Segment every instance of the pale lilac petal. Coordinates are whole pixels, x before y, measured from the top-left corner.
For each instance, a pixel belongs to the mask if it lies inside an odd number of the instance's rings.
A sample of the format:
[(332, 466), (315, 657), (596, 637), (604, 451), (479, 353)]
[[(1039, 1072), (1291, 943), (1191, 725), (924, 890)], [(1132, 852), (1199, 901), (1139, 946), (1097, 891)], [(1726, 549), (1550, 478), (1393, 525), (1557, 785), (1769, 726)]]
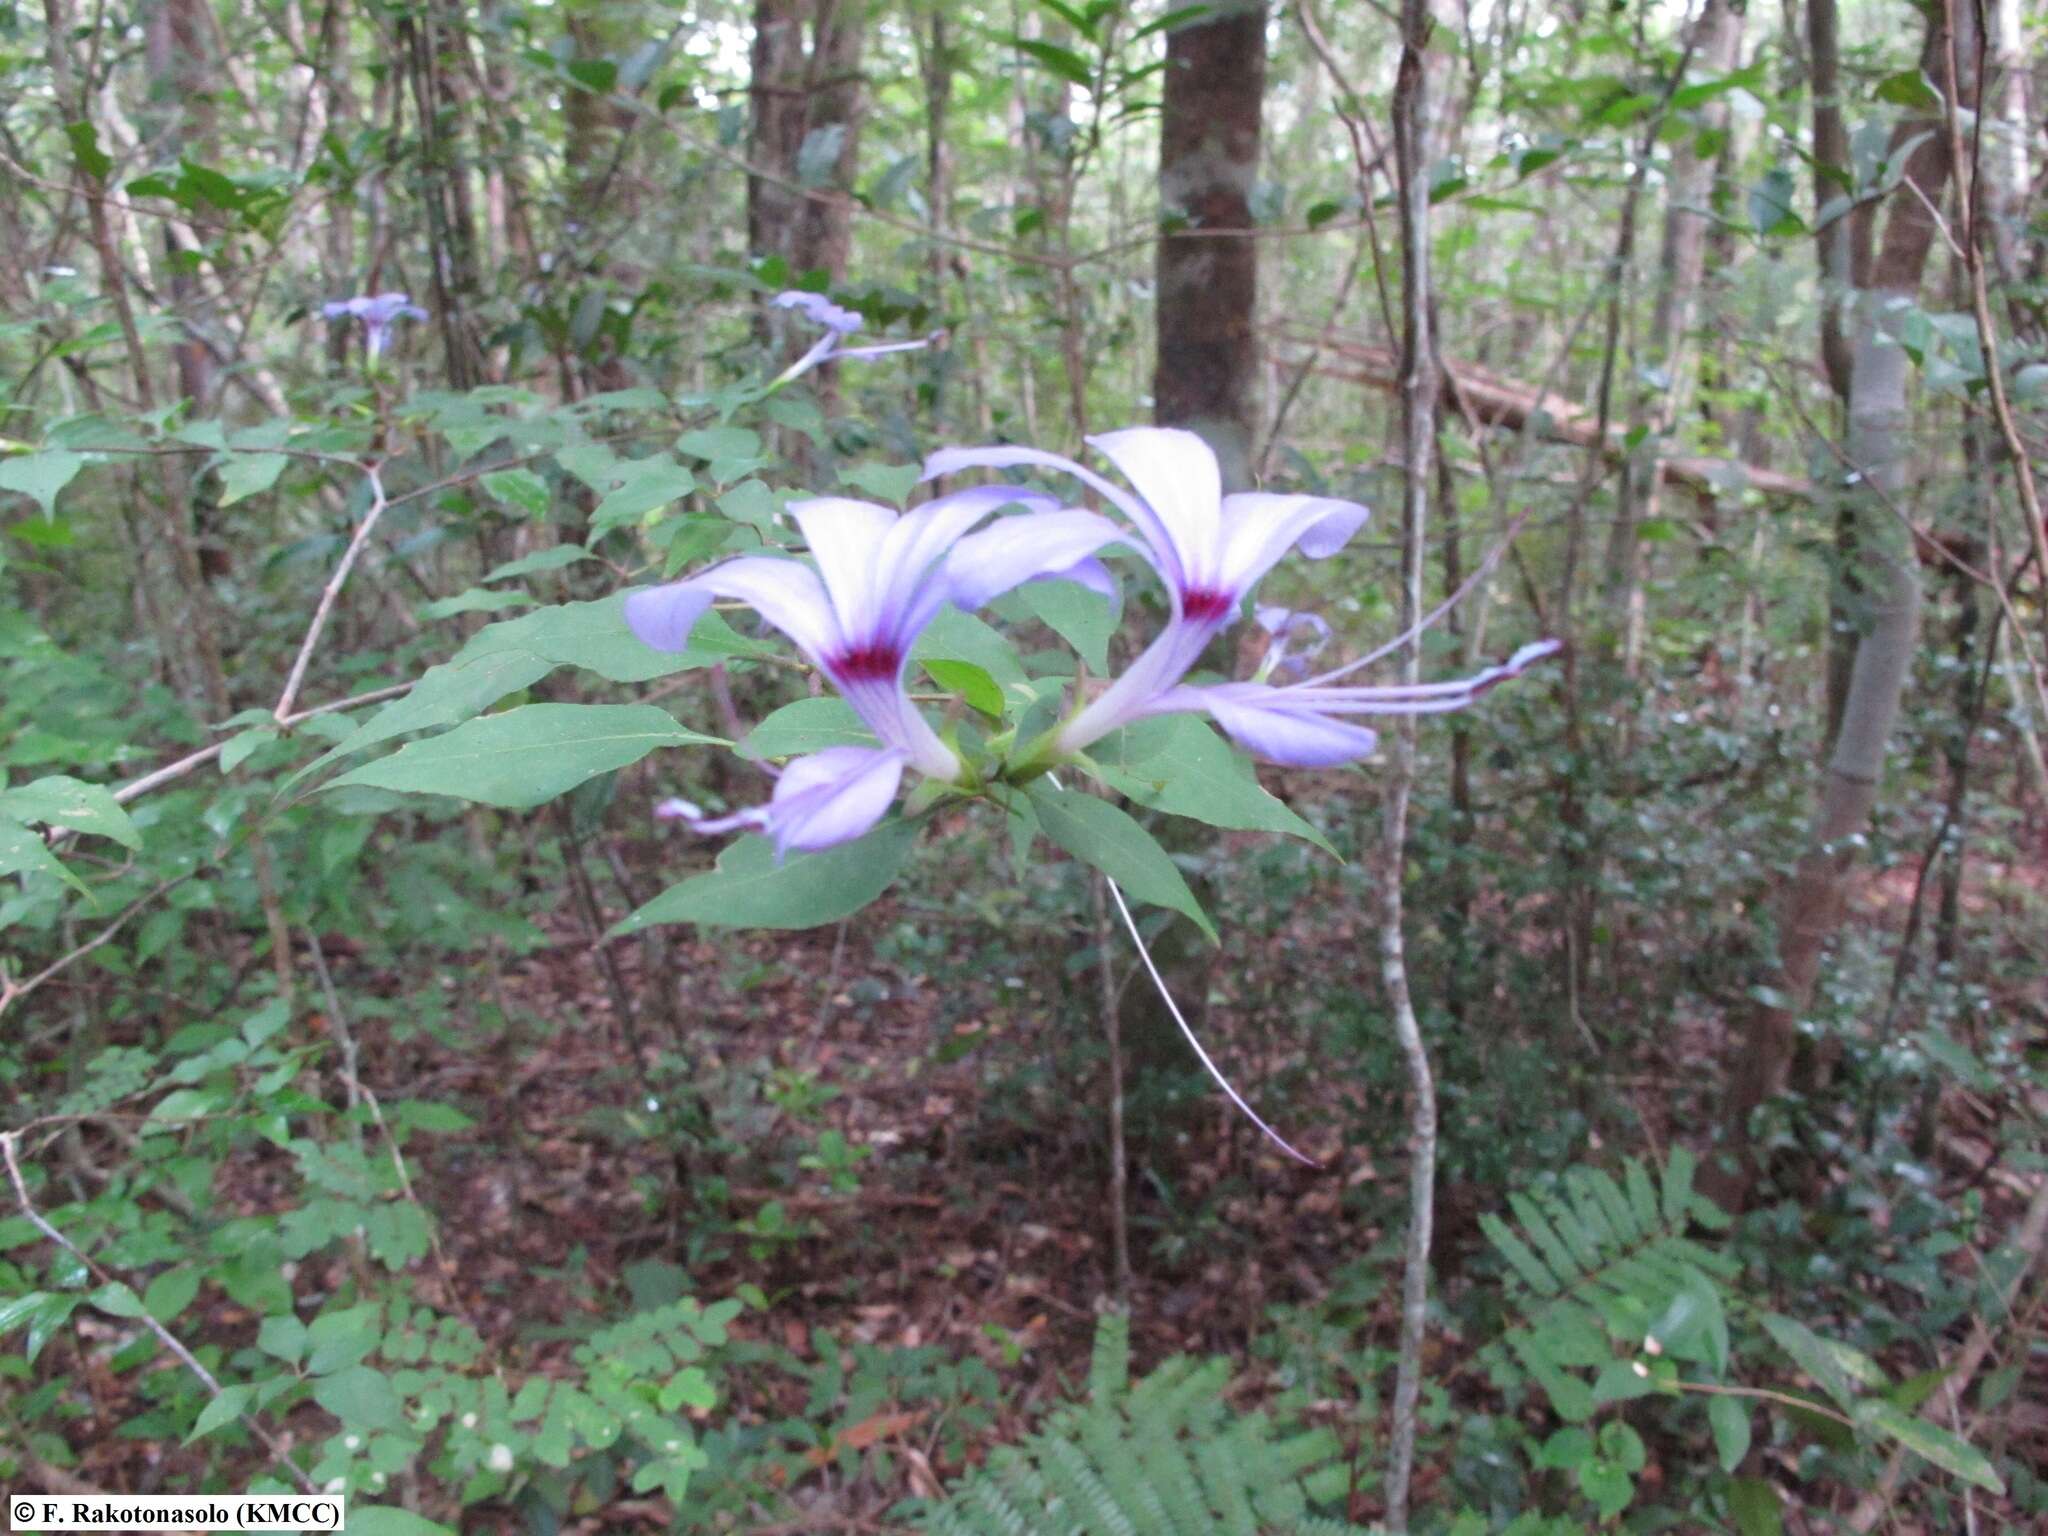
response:
[(628, 597), (627, 620), (646, 643), (664, 650), (683, 650), (690, 630), (714, 596), (744, 601), (797, 644), (815, 664), (839, 649), (840, 637), (827, 596), (814, 571), (793, 561), (752, 556), (724, 562), (690, 579)]
[(1063, 753), (1077, 752), (1122, 726), (1151, 712), (1156, 700), (1178, 685), (1229, 619), (1205, 621), (1177, 617), (1169, 621), (1152, 643), (1100, 694), (1061, 728), (1056, 743)]
[(1117, 465), (1155, 516), (1177, 559), (1183, 586), (1212, 588), (1223, 580), (1220, 471), (1213, 451), (1199, 435), (1179, 428), (1136, 427), (1090, 437), (1087, 441)]
[(767, 833), (775, 839), (778, 860), (790, 850), (815, 851), (854, 840), (869, 831), (887, 811), (900, 785), (904, 763), (902, 755), (894, 750), (847, 746), (832, 748), (789, 762), (777, 784), (767, 811)]
[(837, 347), (831, 354), (834, 360), (870, 358), (887, 354), (923, 349), (932, 345), (934, 336), (897, 342), (871, 344), (854, 347)]
[(1089, 557), (1063, 570), (1051, 572), (1041, 579), (1070, 581), (1114, 603), (1118, 600), (1120, 590), (1114, 575), (1104, 562)]
[[(1025, 582), (1056, 575), (1095, 584), (1097, 571), (1105, 581), (1109, 573), (1089, 558), (1099, 549), (1127, 537), (1118, 526), (1097, 514), (1079, 510), (1041, 512), (1003, 519), (984, 531), (958, 540), (946, 558), (945, 583), (949, 599), (963, 609), (972, 609)], [(1084, 561), (1096, 568), (1092, 573), (1078, 570)]]
[(763, 832), (774, 840), (779, 863), (790, 850), (815, 851), (853, 840), (869, 831), (887, 811), (900, 784), (904, 759), (892, 750), (849, 746), (828, 749), (793, 761), (785, 768), (767, 805), (748, 807), (723, 817), (708, 817), (692, 802), (672, 797), (654, 807), (659, 819), (681, 821), (702, 836), (743, 829)]
[(329, 301), (322, 305), (322, 313), (325, 318), (332, 320), (358, 315), (364, 302), (361, 298)]
[(939, 449), (927, 457), (922, 478), (927, 480), (975, 468), (1000, 469), (1023, 467), (1052, 469), (1076, 477), (1130, 519), (1146, 542), (1148, 557), (1166, 580), (1177, 585), (1184, 574), (1175, 543), (1159, 519), (1142, 500), (1084, 466), (1061, 455), (1019, 445), (995, 445), (984, 447)]
[(1280, 559), (1297, 545), (1314, 559), (1334, 554), (1365, 523), (1370, 511), (1360, 504), (1331, 498), (1267, 493), (1239, 493), (1223, 499), (1221, 577), (1225, 589), (1246, 592)]
[(793, 290), (780, 293), (769, 302), (775, 307), (798, 310), (807, 318), (839, 335), (848, 334), (861, 328), (863, 321), (858, 313), (833, 303), (828, 297), (819, 293)]
[(839, 631), (850, 645), (872, 639), (880, 627), (886, 568), (883, 557), (888, 537), (899, 521), (898, 514), (887, 507), (843, 497), (822, 497), (789, 503), (788, 510), (806, 540), (837, 615)]
[(1305, 676), (1309, 662), (1327, 646), (1332, 633), (1329, 623), (1317, 613), (1263, 605), (1254, 610), (1255, 621), (1274, 639), (1259, 667), (1259, 677)]
[(1374, 750), (1378, 737), (1371, 729), (1334, 720), (1315, 712), (1272, 707), (1254, 697), (1221, 688), (1181, 688), (1160, 700), (1160, 713), (1171, 708), (1205, 710), (1237, 744), (1257, 757), (1285, 765), (1309, 768), (1335, 766), (1365, 757)]
[(1367, 686), (1295, 685), (1278, 691), (1303, 705), (1327, 713), (1358, 714), (1422, 714), (1454, 711), (1466, 707), (1496, 685), (1520, 675), (1536, 662), (1555, 654), (1562, 648), (1560, 641), (1548, 639), (1522, 646), (1509, 659), (1466, 678), (1428, 684)]
[(642, 642), (655, 649), (667, 652), (686, 650), (689, 636), (695, 625), (712, 604), (715, 593), (694, 581), (684, 581), (629, 593), (624, 606), (624, 615), (629, 628)]
[(1057, 499), (1045, 493), (998, 485), (964, 489), (936, 498), (908, 512), (892, 530), (883, 553), (885, 626), (899, 650), (905, 650), (951, 594), (944, 572), (949, 553), (974, 526), (999, 509), (1012, 504), (1041, 509), (1059, 505)]

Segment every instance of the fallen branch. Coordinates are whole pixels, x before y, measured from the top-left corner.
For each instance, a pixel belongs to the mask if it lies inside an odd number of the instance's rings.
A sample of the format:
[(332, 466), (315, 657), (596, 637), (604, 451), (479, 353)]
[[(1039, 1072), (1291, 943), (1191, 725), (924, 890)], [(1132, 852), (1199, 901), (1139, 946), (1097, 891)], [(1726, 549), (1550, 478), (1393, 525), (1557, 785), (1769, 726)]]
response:
[[(1476, 365), (1445, 359), (1440, 383), (1441, 408), (1482, 426), (1521, 430), (1537, 419), (1542, 435), (1585, 449), (1594, 447), (1599, 426), (1593, 413), (1563, 396), (1506, 379)], [(1710, 500), (1747, 488), (1771, 497), (1811, 499), (1814, 487), (1806, 478), (1734, 460), (1674, 455), (1660, 460), (1665, 477)], [(1282, 327), (1278, 334), (1283, 343), (1304, 348), (1319, 347), (1326, 356), (1310, 362), (1310, 372), (1391, 393), (1400, 383), (1399, 358), (1393, 350), (1356, 341), (1306, 334)], [(1600, 449), (1605, 457), (1618, 463), (1629, 453), (1622, 431), (1611, 426)]]

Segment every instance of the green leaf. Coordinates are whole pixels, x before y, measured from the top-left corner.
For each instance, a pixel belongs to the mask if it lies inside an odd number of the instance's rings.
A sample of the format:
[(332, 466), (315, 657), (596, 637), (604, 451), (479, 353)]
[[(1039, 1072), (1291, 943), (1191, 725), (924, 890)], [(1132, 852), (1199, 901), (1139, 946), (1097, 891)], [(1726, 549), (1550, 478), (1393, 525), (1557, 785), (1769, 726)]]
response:
[(226, 507), (253, 495), (269, 491), (290, 461), (286, 455), (273, 453), (237, 453), (228, 458), (219, 468), (222, 491), (220, 505)]
[(767, 534), (775, 528), (775, 521), (788, 499), (785, 495), (775, 492), (759, 480), (745, 480), (716, 498), (715, 505), (720, 513), (730, 520), (752, 526)]
[(101, 147), (96, 126), (89, 121), (76, 121), (65, 125), (64, 132), (71, 146), (74, 159), (79, 168), (95, 181), (104, 181), (112, 167), (112, 159)]
[(666, 745), (719, 744), (721, 740), (685, 729), (663, 710), (651, 705), (532, 704), (467, 722), (442, 735), (408, 745), (395, 754), (339, 776), (329, 787), (364, 785), (406, 792), (438, 794), (520, 810), (537, 805), (604, 773), (619, 769)]
[(1737, 1397), (1716, 1395), (1709, 1398), (1707, 1413), (1719, 1461), (1724, 1472), (1733, 1473), (1748, 1453), (1752, 1439), (1751, 1414), (1747, 1405)]
[(692, 473), (664, 454), (631, 460), (619, 458), (609, 450), (593, 444), (562, 451), (557, 457), (562, 466), (602, 496), (589, 523), (592, 538), (612, 528), (633, 522), (697, 489)]
[(661, 1390), (657, 1405), (666, 1413), (685, 1405), (705, 1410), (711, 1409), (716, 1404), (716, 1391), (710, 1379), (700, 1367), (690, 1365), (681, 1371)]
[(452, 1529), (400, 1508), (352, 1506), (348, 1514), (348, 1530), (351, 1536), (457, 1536)]
[(1733, 1481), (1728, 1490), (1729, 1508), (1740, 1536), (1783, 1536), (1783, 1515), (1781, 1498), (1774, 1484), (1767, 1479), (1746, 1478)]
[(1095, 796), (1076, 791), (1058, 789), (1041, 779), (1030, 785), (1029, 796), (1045, 834), (1071, 854), (1105, 873), (1136, 899), (1179, 911), (1189, 917), (1213, 942), (1218, 942), (1217, 932), (1168, 855), (1142, 826), (1121, 809)]
[(197, 1294), (201, 1280), (201, 1269), (189, 1267), (164, 1272), (150, 1283), (143, 1296), (143, 1305), (150, 1316), (163, 1323), (169, 1323), (189, 1306)]
[(499, 565), (483, 576), (480, 582), (487, 584), (514, 577), (553, 571), (596, 557), (580, 544), (566, 543), (549, 547)]
[(312, 1396), (321, 1407), (339, 1419), (348, 1430), (402, 1432), (408, 1428), (399, 1395), (383, 1373), (364, 1365), (355, 1365), (320, 1379), (313, 1385)]
[(1567, 1427), (1555, 1431), (1546, 1441), (1532, 1459), (1532, 1466), (1542, 1470), (1573, 1470), (1592, 1458), (1595, 1452), (1593, 1437), (1586, 1429), (1575, 1427)]
[(424, 622), (475, 612), (500, 612), (507, 609), (533, 606), (535, 600), (523, 592), (471, 587), (460, 593), (425, 604), (417, 612)]
[(1939, 111), (1943, 104), (1943, 97), (1921, 70), (1916, 68), (1895, 72), (1882, 80), (1873, 92), (1877, 100), (1921, 111)]
[(1001, 719), (1004, 711), (1004, 697), (1001, 689), (986, 671), (972, 663), (954, 660), (933, 659), (923, 662), (924, 668), (941, 687), (958, 694), (973, 708), (992, 719)]
[(800, 143), (794, 167), (799, 185), (805, 188), (823, 187), (834, 178), (849, 134), (849, 125), (844, 122), (832, 122), (812, 128)]
[(1135, 803), (1226, 829), (1274, 832), (1298, 837), (1336, 856), (1336, 850), (1321, 833), (1260, 785), (1250, 760), (1230, 747), (1204, 721), (1189, 715), (1160, 716), (1128, 728), (1095, 759), (1099, 777)]
[(64, 864), (52, 855), (40, 835), (22, 824), (8, 819), (0, 819), (0, 877), (18, 874), (50, 874), (68, 883), (83, 894), (87, 888)]
[(299, 773), (301, 777), (338, 758), (412, 732), (453, 724), (530, 685), (562, 664), (581, 667), (614, 682), (640, 682), (706, 665), (717, 659), (767, 653), (775, 647), (736, 635), (717, 614), (705, 614), (692, 633), (690, 648), (680, 654), (657, 651), (641, 642), (626, 626), (623, 614), (624, 592), (596, 601), (553, 606), (481, 629), (451, 660), (429, 670), (406, 697), (392, 702), (355, 729), (331, 751)]
[(24, 1353), (32, 1363), (81, 1302), (83, 1298), (75, 1294), (44, 1294), (40, 1304), (30, 1318)]
[(777, 759), (804, 755), (834, 746), (850, 745), (875, 746), (878, 739), (844, 700), (832, 694), (796, 700), (773, 711), (743, 738), (736, 749), (741, 756), (754, 760)]
[(304, 1353), (308, 1344), (309, 1330), (296, 1316), (287, 1313), (265, 1317), (259, 1328), (257, 1343), (259, 1349), (289, 1364), (297, 1362)]
[(259, 749), (277, 738), (278, 732), (275, 727), (254, 727), (237, 733), (224, 744), (219, 759), (220, 770), (223, 775), (230, 774)]
[(106, 837), (138, 851), (142, 845), (141, 833), (108, 789), (67, 776), (57, 775), (37, 779), (16, 788), (0, 792), (0, 817), (25, 822), (37, 822)]
[(15, 1328), (20, 1326), (48, 1299), (47, 1293), (31, 1292), (18, 1296), (0, 1300), (0, 1336), (4, 1336)]
[(1084, 88), (1092, 88), (1094, 81), (1093, 71), (1084, 59), (1072, 50), (1041, 40), (1014, 36), (1011, 40), (1016, 48), (1064, 80)]
[(913, 646), (911, 655), (921, 662), (936, 658), (969, 661), (990, 675), (1006, 693), (1027, 683), (1027, 676), (1010, 640), (984, 621), (947, 604), (936, 615)]
[(816, 853), (791, 855), (778, 866), (772, 844), (762, 837), (745, 837), (722, 852), (715, 869), (672, 887), (614, 926), (609, 936), (634, 933), (652, 926), (687, 922), (710, 926), (804, 929), (844, 919), (874, 900), (894, 879), (915, 840), (919, 824), (908, 819), (887, 822), (853, 843)]
[(1796, 210), (1796, 188), (1791, 172), (1781, 167), (1769, 171), (1751, 191), (1748, 206), (1753, 225), (1759, 234), (1769, 237), (1795, 235), (1804, 231), (1804, 225)]
[(78, 473), (86, 461), (82, 455), (58, 448), (0, 460), (0, 490), (13, 491), (28, 495), (36, 501), (46, 519), (54, 518), (57, 495)]
[(238, 1420), (256, 1391), (254, 1385), (238, 1383), (226, 1386), (204, 1406), (184, 1441), (187, 1445), (227, 1424)]
[(1883, 1388), (1885, 1376), (1868, 1357), (1850, 1347), (1819, 1337), (1792, 1318), (1768, 1313), (1762, 1320), (1767, 1331), (1819, 1387), (1844, 1408), (1853, 1408), (1860, 1396), (1856, 1383), (1872, 1389)]
[(2005, 1493), (2004, 1485), (1987, 1458), (1967, 1442), (1921, 1418), (1909, 1414), (1887, 1399), (1877, 1398), (1859, 1403), (1854, 1415), (1860, 1424), (1899, 1443), (1912, 1453), (1962, 1479), (1997, 1495)]
[(891, 466), (863, 463), (842, 468), (838, 473), (841, 483), (900, 508), (921, 478), (921, 469), (916, 465)]
[(683, 434), (673, 444), (677, 451), (706, 462), (718, 459), (759, 456), (763, 445), (759, 434), (749, 429), (730, 426), (697, 429)]
[(1577, 1481), (1581, 1490), (1595, 1505), (1603, 1521), (1612, 1520), (1633, 1501), (1634, 1481), (1625, 1469), (1616, 1463), (1596, 1458), (1580, 1464), (1577, 1470)]
[(147, 1314), (148, 1309), (131, 1287), (124, 1283), (116, 1281), (100, 1286), (87, 1296), (86, 1301), (88, 1305), (111, 1316), (124, 1319), (137, 1319)]
[(1045, 580), (1026, 583), (1016, 593), (1023, 606), (1063, 638), (1098, 676), (1109, 673), (1107, 643), (1115, 631), (1119, 617), (1116, 606), (1102, 594), (1069, 580)]
[(482, 488), (493, 500), (516, 509), (535, 519), (545, 517), (551, 505), (551, 494), (546, 480), (529, 468), (512, 468), (482, 475), (480, 482)]
[(381, 1311), (376, 1303), (367, 1303), (342, 1310), (324, 1312), (309, 1325), (306, 1334), (312, 1350), (305, 1369), (311, 1374), (322, 1375), (343, 1370), (363, 1360), (378, 1343)]

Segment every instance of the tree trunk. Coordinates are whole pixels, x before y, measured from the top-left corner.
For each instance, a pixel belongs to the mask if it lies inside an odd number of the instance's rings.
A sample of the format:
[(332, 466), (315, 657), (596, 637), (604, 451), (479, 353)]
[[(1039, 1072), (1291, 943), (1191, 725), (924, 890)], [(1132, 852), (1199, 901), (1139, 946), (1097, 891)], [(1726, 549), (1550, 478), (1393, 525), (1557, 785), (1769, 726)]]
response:
[[(1868, 824), (1917, 641), (1920, 595), (1916, 559), (1895, 511), (1907, 487), (1908, 353), (1886, 333), (1894, 304), (1915, 299), (1936, 230), (1932, 209), (1940, 205), (1951, 169), (1946, 136), (1922, 123), (1901, 123), (1893, 144), (1922, 137), (1906, 166), (1906, 184), (1893, 193), (1867, 290), (1854, 295), (1847, 402), (1847, 456), (1861, 475), (1854, 490), (1869, 621), (1857, 637), (1838, 731), (1828, 760), (1807, 847), (1784, 890), (1779, 923), (1778, 972), (1731, 1045), (1738, 1055), (1728, 1092), (1727, 1123), (1735, 1164), (1713, 1178), (1713, 1193), (1726, 1204), (1745, 1200), (1760, 1170), (1746, 1142), (1750, 1113), (1789, 1086), (1802, 1016), (1810, 1003), (1825, 948), (1840, 926), (1859, 839)], [(1930, 19), (1925, 64), (1931, 79), (1946, 78), (1947, 39), (1942, 23)]]
[[(1683, 393), (1684, 346), (1704, 268), (1709, 218), (1704, 208), (1712, 194), (1717, 156), (1699, 154), (1689, 134), (1674, 152), (1663, 231), (1655, 305), (1647, 344), (1638, 352), (1635, 371), (1640, 383), (1633, 393), (1627, 440), (1635, 445), (1624, 465), (1620, 499), (1605, 560), (1608, 618), (1619, 627), (1620, 653), (1626, 676), (1637, 675), (1645, 629), (1646, 552), (1637, 535), (1642, 523), (1656, 515), (1664, 471), (1661, 453)], [(1709, 78), (1725, 75), (1737, 67), (1743, 14), (1730, 0), (1708, 0), (1694, 28), (1692, 47), (1696, 63)], [(1729, 99), (1724, 93), (1703, 106), (1697, 114), (1700, 133), (1724, 132), (1730, 116)]]
[[(1256, 250), (1251, 240), (1165, 234), (1157, 251), (1155, 421), (1198, 432), (1216, 452), (1226, 492), (1248, 488), (1254, 427), (1257, 362), (1255, 342)], [(1159, 177), (1162, 216), (1197, 232), (1250, 228), (1249, 196), (1258, 161), (1265, 55), (1265, 7), (1255, 4), (1176, 29), (1167, 37)], [(1171, 1014), (1152, 989), (1136, 986), (1126, 991), (1121, 1031), (1127, 1062), (1139, 1082), (1184, 1068), (1187, 1056)], [(1206, 995), (1212, 958), (1190, 925), (1174, 924), (1161, 934), (1152, 951), (1170, 989), (1185, 999)], [(1157, 829), (1169, 850), (1203, 847), (1208, 836), (1178, 818)], [(1225, 639), (1211, 653), (1219, 656), (1234, 639)]]
[(1160, 179), (1162, 218), (1183, 227), (1159, 240), (1157, 259), (1155, 417), (1161, 423), (1199, 430), (1217, 451), (1227, 490), (1249, 485), (1257, 367), (1255, 336), (1257, 242), (1230, 234), (1253, 227), (1249, 201), (1258, 166), (1265, 67), (1265, 7), (1255, 3), (1215, 7), (1204, 19), (1168, 33), (1162, 105)]
[[(851, 249), (851, 198), (862, 110), (860, 66), (865, 0), (755, 0), (750, 83), (751, 133), (747, 207), (749, 249), (758, 258), (781, 257), (791, 284), (820, 273), (828, 284), (844, 281)], [(829, 414), (836, 400), (837, 368), (828, 364), (813, 376), (812, 385)], [(763, 335), (775, 334), (764, 314)]]

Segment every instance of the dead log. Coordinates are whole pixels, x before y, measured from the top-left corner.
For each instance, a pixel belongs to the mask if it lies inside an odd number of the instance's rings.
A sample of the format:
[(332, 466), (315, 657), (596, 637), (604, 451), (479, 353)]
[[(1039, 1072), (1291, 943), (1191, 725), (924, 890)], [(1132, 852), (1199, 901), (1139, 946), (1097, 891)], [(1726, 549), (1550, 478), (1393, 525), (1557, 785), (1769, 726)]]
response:
[[(1598, 424), (1596, 414), (1557, 393), (1538, 390), (1471, 364), (1446, 359), (1442, 381), (1442, 408), (1478, 425), (1520, 431), (1535, 417), (1539, 436), (1585, 449), (1594, 447)], [(1711, 501), (1749, 488), (1769, 497), (1810, 499), (1814, 488), (1805, 478), (1735, 460), (1693, 456), (1670, 456), (1660, 460), (1666, 478)], [(1296, 366), (1304, 356), (1315, 355), (1311, 370), (1318, 375), (1391, 392), (1398, 382), (1399, 358), (1392, 350), (1363, 343), (1282, 330), (1280, 340), (1299, 351), (1285, 361)], [(1626, 457), (1625, 434), (1611, 423), (1601, 450), (1612, 463)]]

